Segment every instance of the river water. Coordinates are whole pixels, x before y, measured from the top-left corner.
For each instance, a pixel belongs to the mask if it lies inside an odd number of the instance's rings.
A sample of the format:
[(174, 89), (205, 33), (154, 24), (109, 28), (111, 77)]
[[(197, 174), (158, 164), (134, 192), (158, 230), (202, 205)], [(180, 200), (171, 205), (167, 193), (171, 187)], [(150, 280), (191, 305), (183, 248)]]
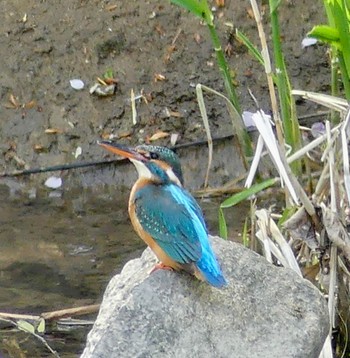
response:
[[(129, 190), (112, 190), (107, 186), (95, 192), (89, 188), (63, 191), (39, 190), (30, 190), (23, 194), (5, 184), (0, 189), (0, 312), (6, 312), (39, 315), (44, 312), (99, 303), (109, 279), (121, 270), (127, 261), (140, 255), (145, 246), (133, 231), (128, 217), (127, 206)], [(51, 346), (58, 351), (61, 357), (76, 357), (83, 349), (87, 333), (92, 326), (63, 327), (55, 324), (48, 326), (45, 337)], [(24, 333), (15, 333), (3, 328), (0, 332), (0, 356), (10, 351), (13, 356), (21, 357), (22, 352), (27, 351), (28, 357), (43, 357), (50, 354), (40, 342)], [(213, 235), (218, 233), (217, 217), (219, 203), (208, 200), (198, 200), (204, 211), (209, 230)], [(233, 235), (237, 235), (241, 228), (247, 211), (240, 208), (229, 211), (227, 218)], [(86, 317), (93, 320), (95, 315)]]

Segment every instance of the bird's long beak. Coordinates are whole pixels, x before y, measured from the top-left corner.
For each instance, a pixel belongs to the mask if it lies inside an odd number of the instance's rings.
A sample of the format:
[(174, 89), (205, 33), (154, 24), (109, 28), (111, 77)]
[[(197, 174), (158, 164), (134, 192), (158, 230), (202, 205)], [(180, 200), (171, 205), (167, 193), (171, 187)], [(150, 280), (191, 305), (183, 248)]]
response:
[(117, 154), (126, 158), (137, 160), (142, 162), (146, 161), (146, 158), (132, 148), (127, 147), (123, 145), (121, 145), (111, 141), (97, 141), (97, 144), (101, 146), (107, 150), (115, 154)]

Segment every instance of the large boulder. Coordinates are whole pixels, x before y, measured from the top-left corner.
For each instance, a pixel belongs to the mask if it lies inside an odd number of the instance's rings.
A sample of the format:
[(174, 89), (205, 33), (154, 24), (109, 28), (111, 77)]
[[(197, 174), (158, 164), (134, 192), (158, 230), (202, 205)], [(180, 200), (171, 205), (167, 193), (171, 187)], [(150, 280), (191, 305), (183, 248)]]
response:
[(222, 290), (211, 287), (187, 274), (162, 270), (150, 272), (156, 261), (151, 251), (147, 248), (140, 258), (127, 263), (120, 274), (112, 278), (106, 290), (98, 317), (88, 337), (86, 348), (81, 356), (85, 358), (118, 358), (199, 357), (240, 358), (269, 357), (318, 358), (329, 329), (329, 322), (326, 302), (317, 289), (309, 282), (301, 278), (291, 270), (271, 265), (262, 257), (238, 244), (213, 237), (213, 245), (229, 283), (228, 287)]

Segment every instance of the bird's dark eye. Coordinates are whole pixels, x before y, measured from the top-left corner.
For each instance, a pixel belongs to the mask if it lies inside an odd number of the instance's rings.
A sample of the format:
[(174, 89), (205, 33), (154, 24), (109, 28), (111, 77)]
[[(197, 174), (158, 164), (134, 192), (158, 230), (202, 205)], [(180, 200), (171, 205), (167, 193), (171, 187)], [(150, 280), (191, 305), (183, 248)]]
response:
[(158, 159), (159, 157), (159, 155), (158, 154), (154, 152), (150, 152), (150, 154), (149, 154), (151, 159)]

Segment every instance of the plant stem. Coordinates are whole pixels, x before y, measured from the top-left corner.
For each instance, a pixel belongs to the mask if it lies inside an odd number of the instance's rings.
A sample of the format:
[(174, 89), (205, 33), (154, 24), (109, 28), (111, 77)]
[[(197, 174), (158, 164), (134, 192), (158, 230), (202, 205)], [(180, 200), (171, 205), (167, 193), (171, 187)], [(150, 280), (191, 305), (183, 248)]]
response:
[(223, 78), (226, 91), (231, 102), (239, 114), (239, 118), (238, 116), (235, 124), (236, 124), (237, 135), (240, 143), (244, 151), (246, 158), (253, 156), (252, 146), (250, 138), (245, 128), (243, 120), (241, 116), (242, 114), (241, 108), (239, 102), (232, 80), (231, 74), (224, 55), (218, 35), (216, 31), (215, 26), (213, 22), (207, 23), (212, 41), (213, 43), (219, 68)]
[(233, 117), (235, 130), (240, 146), (243, 150), (245, 159), (253, 155), (253, 151), (251, 141), (243, 122), (242, 113), (238, 98), (236, 94), (229, 68), (227, 64), (215, 26), (213, 21), (214, 17), (210, 8), (207, 0), (171, 0), (171, 2), (188, 10), (207, 24), (216, 55), (219, 67), (229, 99), (238, 115)]
[[(271, 12), (271, 20), (272, 34), (276, 72), (276, 82), (278, 89), (282, 118), (285, 140), (287, 144), (291, 146), (293, 152), (299, 149), (301, 141), (300, 136), (299, 124), (297, 120), (294, 100), (291, 95), (291, 88), (286, 69), (280, 38), (280, 29), (278, 17), (278, 6), (274, 6), (273, 0), (270, 0), (270, 9), (274, 10)], [(293, 164), (293, 170), (296, 174), (301, 171), (301, 163), (299, 162)]]
[(217, 33), (214, 24), (208, 24), (208, 26), (210, 33), (217, 59), (218, 65), (224, 79), (225, 85), (229, 98), (238, 112), (241, 115), (241, 110), (240, 106), (232, 81), (229, 69), (223, 53), (220, 41)]
[(340, 70), (342, 74), (342, 79), (344, 87), (345, 92), (345, 96), (348, 101), (350, 100), (350, 83), (347, 70), (346, 67), (346, 65), (343, 54), (339, 52), (338, 54), (339, 64)]

